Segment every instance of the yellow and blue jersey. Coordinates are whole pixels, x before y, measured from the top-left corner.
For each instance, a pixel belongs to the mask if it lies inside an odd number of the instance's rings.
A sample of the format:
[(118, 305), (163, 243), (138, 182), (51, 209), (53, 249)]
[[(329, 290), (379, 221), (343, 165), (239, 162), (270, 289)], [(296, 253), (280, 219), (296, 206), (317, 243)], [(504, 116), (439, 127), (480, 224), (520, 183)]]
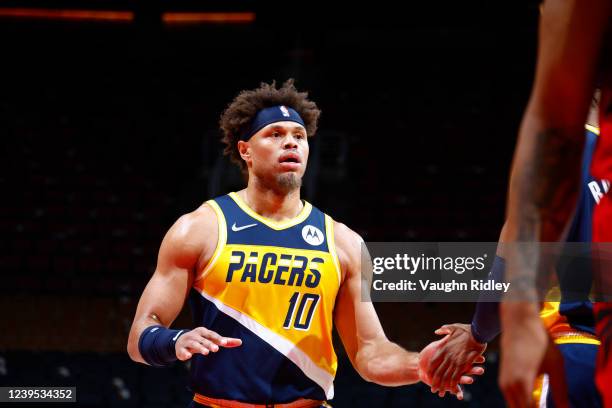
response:
[(192, 360), (190, 385), (193, 391), (208, 397), (254, 403), (282, 403), (302, 398), (324, 400), (333, 398), (333, 381), (337, 367), (337, 360), (332, 343), (333, 309), (341, 278), (340, 268), (335, 250), (332, 219), (306, 201), (298, 217), (279, 223), (261, 216), (246, 205), (235, 192), (206, 202), (216, 213), (219, 231), (217, 247), (207, 266), (197, 274), (190, 295), (190, 300), (195, 326), (203, 326), (224, 336), (240, 338), (243, 342), (240, 347), (220, 350), (206, 356), (195, 354)]
[[(559, 302), (546, 302), (540, 315), (551, 333), (563, 333), (578, 330), (586, 333), (595, 334), (594, 326), (593, 305), (589, 298), (592, 282), (592, 265), (589, 255), (575, 259), (571, 264), (571, 269), (559, 275), (560, 290), (559, 294)], [(590, 166), (597, 141), (599, 129), (587, 125), (585, 145), (582, 161), (582, 175), (581, 188), (576, 211), (570, 227), (566, 242), (592, 242), (592, 222), (594, 209), (609, 187), (606, 182), (594, 179), (590, 171)], [(590, 338), (580, 340), (590, 344), (598, 344), (598, 341)]]

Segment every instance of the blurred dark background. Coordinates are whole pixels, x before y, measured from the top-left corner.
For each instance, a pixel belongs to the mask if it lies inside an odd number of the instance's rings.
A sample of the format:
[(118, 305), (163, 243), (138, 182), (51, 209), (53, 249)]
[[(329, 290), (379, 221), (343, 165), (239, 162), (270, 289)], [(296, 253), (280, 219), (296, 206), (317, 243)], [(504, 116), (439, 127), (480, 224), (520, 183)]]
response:
[[(367, 4), (263, 1), (6, 1), (0, 7), (0, 187), (1, 265), (0, 385), (77, 385), (78, 406), (184, 407), (191, 396), (185, 388), (186, 365), (178, 364), (172, 369), (154, 369), (131, 362), (125, 352), (127, 335), (139, 296), (155, 267), (157, 249), (165, 232), (180, 215), (193, 210), (207, 199), (242, 187), (239, 172), (222, 156), (217, 123), (222, 110), (241, 89), (257, 87), (261, 81), (296, 79), (297, 88), (308, 90), (323, 112), (319, 132), (311, 142), (311, 158), (303, 192), (305, 198), (370, 241), (496, 241), (503, 219), (508, 171), (520, 119), (529, 94), (535, 60), (538, 2), (413, 2), (402, 4), (375, 2)], [(391, 389), (367, 384), (353, 371), (339, 344), (340, 365), (334, 407), (449, 406), (504, 406), (496, 384), (496, 344), (488, 352), (487, 374), (468, 389), (465, 402), (437, 398), (422, 385)], [(442, 324), (471, 319), (472, 304), (386, 304), (375, 305), (389, 338), (416, 351), (435, 338), (433, 330)], [(58, 10), (86, 10), (98, 18), (60, 16)], [(189, 327), (191, 317), (186, 309), (174, 326)], [(114, 18), (104, 18), (94, 12), (115, 10)]]

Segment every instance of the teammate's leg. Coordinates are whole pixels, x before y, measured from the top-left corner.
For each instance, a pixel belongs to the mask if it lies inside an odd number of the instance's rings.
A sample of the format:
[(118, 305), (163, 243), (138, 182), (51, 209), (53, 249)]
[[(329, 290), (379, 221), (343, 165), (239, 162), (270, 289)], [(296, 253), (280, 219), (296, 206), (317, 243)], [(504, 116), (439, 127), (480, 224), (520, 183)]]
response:
[[(580, 407), (591, 408), (602, 407), (601, 399), (595, 385), (594, 377), (598, 346), (590, 344), (584, 344), (568, 343), (558, 345), (564, 359), (564, 363), (566, 382), (568, 389), (568, 398), (571, 407), (576, 408)], [(552, 395), (548, 395), (547, 400), (547, 407), (554, 407), (552, 400)]]
[[(610, 243), (599, 249), (600, 253), (596, 258), (594, 268), (596, 285), (598, 285), (597, 291), (601, 294), (609, 297), (612, 292), (612, 271), (609, 257), (612, 246), (612, 198), (611, 194), (606, 194), (595, 209), (593, 224), (593, 241), (600, 243)], [(596, 323), (596, 332), (601, 341), (601, 345), (597, 359), (596, 382), (606, 407), (612, 407), (612, 302), (595, 302), (594, 308)]]
[[(598, 346), (593, 344), (567, 343), (557, 345), (563, 356), (568, 400), (572, 408), (598, 408), (602, 407), (601, 398), (595, 385), (595, 370)], [(538, 407), (555, 408), (552, 391), (548, 383), (548, 375), (538, 377), (535, 391), (534, 392), (533, 406)]]

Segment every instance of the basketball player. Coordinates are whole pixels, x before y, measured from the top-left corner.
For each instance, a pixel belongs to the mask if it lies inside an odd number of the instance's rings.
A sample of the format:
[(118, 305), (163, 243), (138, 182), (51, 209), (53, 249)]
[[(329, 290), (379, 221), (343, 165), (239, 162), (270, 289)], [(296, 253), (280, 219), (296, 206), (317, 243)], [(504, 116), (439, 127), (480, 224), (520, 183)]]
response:
[[(414, 383), (420, 380), (418, 353), (407, 351), (387, 339), (371, 303), (362, 301), (362, 289), (361, 239), (357, 234), (300, 198), (300, 183), (305, 171), (309, 152), (308, 137), (315, 134), (320, 110), (288, 81), (278, 90), (275, 85), (263, 84), (258, 89), (241, 92), (223, 113), (220, 124), (224, 134), (225, 151), (249, 175), (246, 189), (210, 200), (194, 211), (181, 217), (169, 230), (162, 242), (156, 270), (142, 294), (129, 336), (128, 351), (133, 360), (156, 366), (168, 365), (177, 360), (191, 360), (191, 388), (194, 392), (193, 407), (320, 407), (334, 396), (333, 381), (338, 362), (332, 344), (332, 328), (334, 323), (352, 363), (364, 380), (391, 386)], [(195, 329), (168, 329), (187, 299), (191, 302)], [(466, 374), (481, 374), (484, 369), (474, 366)], [(472, 378), (465, 375), (460, 383), (472, 383)]]
[[(551, 242), (561, 240), (567, 223), (574, 209), (578, 191), (583, 138), (583, 128), (598, 76), (602, 90), (600, 113), (600, 134), (592, 165), (592, 175), (599, 179), (610, 179), (612, 175), (612, 136), (611, 131), (612, 75), (610, 68), (609, 28), (612, 4), (611, 0), (546, 0), (541, 14), (538, 59), (533, 89), (521, 126), (511, 173), (506, 226), (509, 243), (522, 242)], [(544, 357), (548, 342), (546, 330), (538, 316), (538, 295), (535, 284), (554, 260), (544, 255), (538, 245), (508, 245), (506, 278), (510, 284), (510, 290), (501, 306), (502, 335), (501, 346), (500, 386), (510, 407), (525, 407), (530, 404), (532, 391), (538, 368)], [(595, 305), (598, 334), (602, 343), (599, 350), (596, 379), (605, 406), (612, 406), (612, 367), (609, 356), (611, 329), (610, 303)], [(594, 211), (593, 240), (597, 242), (611, 241), (612, 204), (608, 193)], [(520, 303), (517, 298), (530, 300)]]
[[(588, 299), (592, 281), (591, 261), (585, 257), (572, 262), (572, 269), (560, 274), (561, 302), (545, 302), (540, 316), (549, 334), (560, 350), (564, 362), (565, 382), (567, 389), (562, 390), (572, 407), (598, 408), (602, 405), (595, 386), (595, 363), (599, 341), (596, 337), (592, 302)], [(499, 309), (499, 299), (483, 294), (470, 325), (460, 324), (443, 325), (436, 333), (447, 336), (437, 349), (429, 364), (428, 369), (432, 391), (444, 394), (444, 390), (455, 389), (457, 380), (455, 372), (459, 372), (464, 365), (471, 365), (474, 360), (500, 332)], [(587, 126), (585, 148), (582, 161), (582, 188), (576, 212), (567, 238), (567, 242), (590, 242), (592, 238), (592, 216), (594, 208), (609, 188), (609, 182), (594, 180), (590, 173), (591, 160), (599, 132), (597, 125), (598, 104), (594, 101)], [(535, 405), (542, 407), (554, 405), (548, 382), (548, 375), (540, 377), (533, 395)], [(500, 282), (504, 281), (505, 263), (502, 244), (488, 277)], [(506, 240), (506, 229), (502, 228), (500, 239), (502, 243)]]

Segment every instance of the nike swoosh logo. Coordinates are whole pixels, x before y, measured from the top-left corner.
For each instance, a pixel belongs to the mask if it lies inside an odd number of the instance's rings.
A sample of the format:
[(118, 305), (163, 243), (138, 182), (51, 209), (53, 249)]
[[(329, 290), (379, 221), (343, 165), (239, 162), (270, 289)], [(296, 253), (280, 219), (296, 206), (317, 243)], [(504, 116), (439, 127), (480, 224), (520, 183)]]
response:
[(253, 227), (259, 224), (256, 223), (252, 224), (250, 224), (238, 227), (235, 222), (234, 222), (231, 228), (233, 232), (238, 232), (245, 229)]
[(172, 339), (172, 341), (176, 341), (180, 335), (184, 330), (180, 330)]

